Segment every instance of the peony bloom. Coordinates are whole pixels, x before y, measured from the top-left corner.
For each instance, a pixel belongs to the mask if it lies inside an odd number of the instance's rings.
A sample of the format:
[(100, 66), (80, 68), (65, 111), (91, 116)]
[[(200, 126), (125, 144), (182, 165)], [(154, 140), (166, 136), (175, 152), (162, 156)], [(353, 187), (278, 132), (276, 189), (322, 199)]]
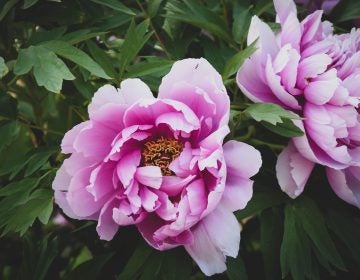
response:
[(226, 271), (226, 256), (236, 257), (239, 249), (240, 235), (240, 226), (233, 212), (244, 207), (251, 198), (253, 181), (249, 178), (257, 173), (261, 165), (261, 157), (259, 151), (244, 143), (230, 141), (223, 145), (224, 137), (229, 133), (229, 100), (220, 75), (205, 59), (187, 59), (175, 63), (169, 74), (164, 77), (159, 89), (158, 98), (154, 98), (148, 86), (138, 79), (129, 79), (122, 82), (119, 90), (107, 84), (96, 92), (88, 108), (89, 120), (79, 124), (66, 133), (61, 145), (63, 153), (70, 154), (58, 171), (53, 184), (56, 202), (68, 216), (77, 219), (98, 220), (97, 231), (101, 239), (111, 240), (120, 226), (135, 225), (149, 244), (160, 251), (183, 245), (205, 274), (209, 275)]
[(277, 15), (277, 19), (281, 26), (281, 31), (276, 34), (263, 22), (256, 15), (252, 20), (248, 37), (248, 45), (258, 38), (258, 49), (244, 64), (237, 74), (237, 83), (244, 93), (254, 102), (272, 102), (300, 115), (304, 121), (294, 121), (304, 132), (304, 136), (294, 138), (279, 156), (276, 168), (278, 180), (281, 187), (288, 195), (294, 198), (301, 194), (315, 163), (320, 164), (327, 167), (327, 173), (330, 184), (338, 196), (353, 205), (360, 207), (360, 179), (358, 170), (360, 166), (360, 119), (359, 112), (360, 82), (360, 30), (354, 29), (349, 34), (333, 35), (331, 23), (321, 21), (322, 11), (317, 11), (310, 15), (300, 22), (297, 17), (296, 6), (292, 0), (274, 0)]

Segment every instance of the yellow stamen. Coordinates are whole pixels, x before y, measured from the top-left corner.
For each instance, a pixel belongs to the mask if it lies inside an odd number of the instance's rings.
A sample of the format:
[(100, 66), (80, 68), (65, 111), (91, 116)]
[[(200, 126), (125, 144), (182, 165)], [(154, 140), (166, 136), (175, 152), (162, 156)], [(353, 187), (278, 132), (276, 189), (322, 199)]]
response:
[(175, 175), (169, 168), (170, 163), (174, 160), (179, 156), (183, 149), (182, 143), (174, 139), (166, 138), (162, 136), (155, 140), (146, 142), (142, 151), (142, 164), (145, 166), (159, 166), (164, 176), (168, 176)]

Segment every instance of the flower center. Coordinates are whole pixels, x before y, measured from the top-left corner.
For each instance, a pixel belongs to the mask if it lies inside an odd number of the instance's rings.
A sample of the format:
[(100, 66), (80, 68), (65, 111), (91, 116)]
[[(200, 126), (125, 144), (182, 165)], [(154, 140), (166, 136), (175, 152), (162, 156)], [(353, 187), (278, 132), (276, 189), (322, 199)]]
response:
[(176, 175), (169, 168), (170, 163), (179, 156), (183, 149), (182, 143), (174, 139), (168, 138), (162, 136), (155, 140), (149, 141), (145, 143), (142, 152), (142, 164), (145, 166), (159, 166), (164, 176), (169, 176)]

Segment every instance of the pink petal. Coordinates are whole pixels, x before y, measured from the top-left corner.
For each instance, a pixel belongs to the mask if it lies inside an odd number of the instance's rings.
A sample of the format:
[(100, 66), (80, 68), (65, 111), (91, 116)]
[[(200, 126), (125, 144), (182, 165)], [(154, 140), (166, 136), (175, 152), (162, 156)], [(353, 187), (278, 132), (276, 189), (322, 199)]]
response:
[(240, 226), (234, 215), (230, 212), (222, 207), (219, 207), (215, 210), (204, 219), (192, 230), (194, 240), (192, 245), (185, 245), (185, 248), (190, 255), (198, 265), (205, 275), (210, 276), (216, 273), (220, 273), (226, 270), (226, 256), (236, 257), (238, 253), (240, 240)]
[(242, 66), (238, 71), (236, 79), (237, 83), (241, 90), (248, 98), (254, 102), (266, 102), (280, 104), (280, 102), (274, 95), (271, 90), (268, 86), (266, 82), (261, 79), (260, 75), (263, 71), (262, 66), (258, 63), (253, 55), (251, 58), (246, 60)]
[(159, 126), (159, 124), (165, 124), (169, 126), (173, 131), (177, 131), (189, 133), (195, 130), (199, 129), (199, 124), (193, 125), (195, 124), (189, 123), (187, 122), (183, 114), (184, 113), (176, 112), (168, 112), (170, 113), (165, 113), (160, 115), (156, 120), (155, 122), (156, 126)]
[(79, 171), (75, 174), (71, 180), (69, 188), (67, 195), (67, 199), (70, 206), (74, 213), (78, 216), (82, 217), (86, 217), (96, 213), (102, 208), (104, 204), (109, 198), (109, 196), (105, 196), (99, 200), (95, 201), (94, 196), (88, 192), (86, 187), (90, 184), (90, 175), (93, 168), (86, 168)]
[(253, 193), (253, 181), (248, 179), (243, 178), (235, 175), (230, 175), (232, 176), (227, 176), (225, 188), (220, 204), (232, 212), (242, 209), (244, 209), (251, 198)]
[(120, 225), (121, 226), (125, 226), (135, 224), (135, 221), (132, 216), (129, 216), (125, 214), (117, 208), (113, 208), (112, 217), (116, 224)]
[(143, 99), (143, 100), (129, 107), (124, 116), (124, 121), (126, 126), (139, 125), (154, 125), (159, 116), (163, 114), (170, 113), (181, 113), (186, 121), (188, 123), (195, 127), (200, 127), (200, 123), (199, 120), (192, 110), (185, 104), (174, 100), (160, 99), (151, 100), (149, 99)]
[(223, 148), (224, 150), (224, 155), (226, 163), (227, 170), (228, 176), (240, 176), (244, 178), (248, 178), (253, 176), (257, 174), (262, 164), (261, 156), (259, 152), (253, 147), (245, 143), (235, 141), (231, 140), (226, 143)]
[(158, 204), (156, 203), (158, 200), (158, 196), (153, 192), (148, 189), (149, 188), (144, 187), (140, 189), (140, 194), (142, 205), (147, 212), (152, 212), (156, 210), (158, 206)]
[(288, 17), (291, 14), (297, 14), (297, 10), (294, 1), (290, 0), (274, 0), (274, 5), (276, 12), (276, 13), (280, 20), (280, 22), (284, 22)]
[[(248, 33), (247, 42), (248, 46), (256, 40), (258, 40), (257, 46), (258, 48), (258, 52), (265, 55), (268, 54), (272, 57), (275, 57), (279, 50), (278, 44), (277, 44), (275, 35), (268, 25), (261, 21), (257, 16), (253, 16), (250, 25)], [(266, 60), (266, 56), (262, 58)]]
[(320, 54), (316, 54), (312, 56), (308, 57), (304, 59), (299, 63), (298, 72), (298, 76), (297, 80), (298, 84), (302, 87), (305, 87), (307, 84), (307, 79), (312, 78), (314, 78), (323, 73), (324, 73), (328, 66), (332, 61), (332, 59), (326, 54), (322, 53)]
[(108, 154), (111, 148), (111, 144), (117, 133), (118, 132), (108, 127), (96, 122), (89, 122), (87, 126), (82, 129), (75, 140), (73, 145), (76, 151), (81, 152), (86, 157), (91, 157), (96, 159), (101, 160)]
[(52, 189), (55, 190), (63, 191), (67, 191), (72, 177), (68, 173), (66, 170), (65, 163), (66, 159), (63, 164), (58, 170), (56, 173), (56, 175), (52, 184)]
[(130, 184), (134, 179), (135, 174), (138, 166), (139, 166), (141, 158), (141, 154), (140, 151), (136, 150), (131, 153), (128, 154), (122, 158), (121, 159), (118, 163), (117, 168), (117, 173), (119, 178), (121, 182), (125, 188), (130, 185)]
[(286, 20), (282, 22), (281, 41), (282, 45), (284, 45), (289, 43), (292, 47), (298, 51), (300, 51), (299, 42), (300, 44), (301, 36), (301, 28), (300, 23), (297, 17), (296, 13), (290, 13), (286, 19)]
[(107, 202), (101, 210), (99, 217), (98, 223), (96, 229), (100, 239), (108, 241), (112, 240), (118, 230), (119, 226), (120, 225), (116, 224), (112, 216), (113, 210), (119, 203), (119, 201), (115, 199), (112, 199)]
[(80, 217), (74, 213), (67, 200), (67, 192), (59, 191), (60, 190), (55, 190), (54, 195), (55, 203), (61, 208), (65, 215), (73, 219), (83, 219), (83, 217)]
[(120, 131), (124, 128), (123, 117), (128, 105), (124, 104), (109, 103), (105, 104), (89, 116), (92, 121), (94, 121), (101, 123), (104, 126), (109, 128), (115, 131)]
[(118, 92), (116, 88), (110, 85), (104, 85), (103, 87), (99, 88), (92, 99), (91, 103), (89, 105), (88, 110), (90, 117), (92, 116), (100, 109), (105, 105), (110, 104), (124, 104), (125, 102), (124, 98)]
[(352, 167), (347, 169), (341, 170), (337, 170), (329, 168), (326, 169), (327, 176), (330, 184), (335, 193), (342, 199), (348, 203), (360, 208), (360, 178), (358, 174), (360, 173), (360, 167)]
[(175, 196), (179, 194), (196, 176), (197, 175), (190, 175), (184, 178), (176, 176), (163, 176), (162, 186), (161, 184), (160, 190), (171, 196)]
[[(323, 165), (338, 169), (345, 168), (347, 165), (334, 160), (317, 146), (314, 142), (310, 140), (306, 134), (303, 136), (293, 138), (293, 142), (300, 154), (309, 160), (316, 163), (319, 163)], [(304, 125), (303, 125), (302, 121), (298, 120), (294, 120), (294, 122), (301, 130), (305, 131)]]
[(198, 179), (189, 184), (186, 188), (187, 195), (189, 203), (190, 211), (191, 215), (198, 215), (202, 213), (206, 208), (207, 204), (207, 194), (205, 188), (204, 182), (202, 179)]
[(165, 193), (161, 191), (157, 191), (156, 193), (158, 197), (159, 205), (159, 206), (156, 210), (156, 212), (160, 218), (166, 221), (172, 221), (176, 220), (177, 216), (177, 209), (174, 205), (170, 200), (168, 195)]
[(93, 170), (90, 175), (90, 183), (87, 187), (87, 191), (89, 191), (94, 197), (95, 201), (99, 200), (100, 199), (111, 192), (114, 192), (116, 186), (113, 185), (113, 174), (115, 171), (116, 163), (112, 162), (108, 163), (104, 163), (100, 165)]
[(162, 80), (162, 82), (159, 88), (159, 98), (166, 98), (180, 101), (192, 108), (193, 103), (192, 98), (185, 101), (183, 96), (181, 96), (181, 92), (175, 89), (179, 83), (185, 83), (199, 89), (203, 90), (215, 105), (217, 109), (214, 118), (219, 125), (227, 124), (229, 117), (229, 106), (230, 102), (228, 97), (220, 75), (205, 59), (201, 58), (199, 59), (186, 59), (175, 62), (170, 71)]
[(84, 128), (89, 126), (91, 122), (90, 121), (87, 121), (80, 123), (67, 132), (66, 133), (63, 138), (61, 144), (62, 153), (68, 154), (69, 153), (73, 153), (76, 151), (74, 147), (74, 143), (79, 134)]
[(281, 81), (284, 86), (284, 88), (288, 91), (292, 93), (291, 90), (295, 87), (296, 83), (298, 69), (298, 65), (300, 60), (300, 54), (294, 49), (290, 49), (289, 52), (289, 61), (281, 73)]
[(279, 184), (282, 190), (288, 194), (291, 198), (295, 198), (301, 194), (314, 166), (314, 163), (301, 156), (294, 146), (291, 141), (288, 146), (281, 152), (278, 158), (276, 166), (276, 173)]
[(143, 167), (138, 167), (135, 174), (135, 178), (137, 181), (145, 186), (157, 189), (159, 189), (162, 183), (163, 177), (161, 171), (161, 169), (157, 166), (145, 166)]
[(302, 42), (301, 40), (302, 45), (304, 45), (312, 42), (316, 40), (316, 35), (317, 35), (322, 32), (321, 27), (322, 29), (322, 24), (321, 19), (323, 12), (324, 11), (318, 10), (308, 16), (301, 22), (302, 28)]
[(175, 244), (173, 243), (171, 244), (163, 240), (155, 239), (154, 236), (154, 232), (163, 225), (164, 222), (158, 216), (154, 214), (148, 216), (148, 217), (141, 222), (137, 224), (137, 226), (140, 232), (144, 238), (148, 243), (148, 244), (156, 249), (161, 251), (173, 248), (179, 246), (179, 244)]
[(137, 102), (141, 99), (154, 99), (153, 95), (151, 91), (147, 85), (139, 79), (135, 78), (136, 79), (127, 79), (121, 82), (119, 93), (123, 98), (126, 104), (130, 105), (136, 102)]
[(301, 108), (298, 103), (298, 102), (295, 97), (294, 97), (285, 90), (281, 83), (281, 77), (275, 73), (273, 67), (270, 56), (268, 56), (268, 58), (265, 69), (266, 78), (269, 86), (273, 93), (284, 105), (293, 109), (299, 109)]
[(311, 81), (304, 91), (304, 94), (307, 100), (317, 105), (322, 105), (328, 102), (334, 95), (336, 90), (340, 84), (340, 80), (337, 78), (337, 74), (336, 69), (332, 69), (320, 75), (316, 78)]

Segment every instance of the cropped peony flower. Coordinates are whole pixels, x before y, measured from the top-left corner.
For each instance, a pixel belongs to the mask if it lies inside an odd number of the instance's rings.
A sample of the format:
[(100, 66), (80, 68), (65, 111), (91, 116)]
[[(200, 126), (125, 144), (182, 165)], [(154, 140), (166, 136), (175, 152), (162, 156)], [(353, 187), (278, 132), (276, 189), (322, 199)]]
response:
[(277, 15), (277, 19), (281, 26), (281, 31), (274, 33), (269, 26), (255, 16), (252, 20), (248, 37), (248, 45), (258, 38), (257, 45), (258, 49), (244, 64), (237, 74), (237, 82), (242, 91), (254, 102), (269, 102), (277, 104), (292, 112), (299, 114), (304, 120), (295, 122), (304, 132), (304, 136), (294, 138), (279, 156), (276, 168), (278, 180), (281, 187), (288, 195), (294, 198), (301, 194), (315, 164), (320, 164), (327, 167), (328, 180), (337, 195), (349, 203), (360, 208), (360, 194), (359, 175), (354, 171), (359, 169), (360, 163), (360, 121), (359, 110), (360, 84), (360, 30), (354, 28), (350, 33), (339, 35), (333, 35), (331, 23), (321, 21), (322, 11), (317, 11), (307, 17), (299, 23), (295, 3), (291, 0), (274, 0)]
[(97, 220), (97, 231), (101, 239), (111, 240), (121, 226), (135, 224), (147, 242), (156, 249), (164, 250), (183, 245), (205, 274), (210, 275), (226, 270), (226, 256), (236, 257), (239, 249), (240, 235), (240, 226), (233, 212), (244, 207), (252, 196), (253, 181), (249, 178), (257, 173), (261, 165), (261, 157), (258, 151), (245, 143), (230, 141), (223, 145), (224, 137), (229, 133), (229, 100), (220, 75), (205, 59), (185, 59), (174, 64), (169, 74), (164, 77), (159, 89), (158, 98), (154, 98), (149, 88), (140, 79), (129, 79), (122, 82), (119, 90), (107, 84), (96, 92), (88, 108), (89, 120), (79, 124), (66, 133), (61, 145), (63, 153), (70, 154), (58, 171), (53, 184), (56, 202), (68, 216), (76, 219)]

